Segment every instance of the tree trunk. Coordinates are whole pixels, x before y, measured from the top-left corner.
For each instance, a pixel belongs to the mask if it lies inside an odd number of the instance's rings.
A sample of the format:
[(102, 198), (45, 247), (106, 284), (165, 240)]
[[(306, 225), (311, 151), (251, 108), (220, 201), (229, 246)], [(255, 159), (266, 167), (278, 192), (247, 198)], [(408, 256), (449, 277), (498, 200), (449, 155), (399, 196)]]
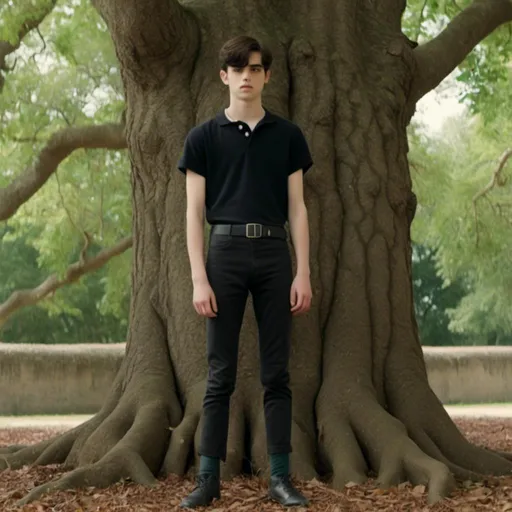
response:
[[(244, 31), (271, 45), (275, 59), (272, 78), (264, 96), (266, 108), (299, 124), (305, 132), (316, 164), (304, 182), (310, 221), (312, 277), (314, 304), (308, 315), (294, 319), (291, 376), (293, 398), (292, 471), (299, 478), (323, 477), (338, 488), (350, 481), (360, 482), (375, 473), (384, 486), (407, 480), (428, 485), (431, 502), (449, 493), (454, 479), (512, 472), (512, 462), (505, 456), (472, 446), (463, 438), (429, 387), (412, 304), (410, 228), (416, 205), (408, 167), (406, 131), (417, 97), (415, 46), (402, 35), (400, 23), (404, 2), (386, 2), (325, 0), (315, 2), (210, 0), (184, 2), (151, 0), (144, 4), (144, 16), (135, 1), (95, 0), (97, 6), (107, 22), (120, 60), (127, 102), (127, 137), (132, 160), (134, 257), (133, 261), (131, 325), (125, 360), (109, 398), (100, 413), (85, 424), (45, 444), (20, 450), (5, 457), (12, 467), (36, 458), (38, 463), (63, 462), (75, 469), (55, 484), (38, 487), (24, 499), (28, 502), (47, 490), (78, 485), (107, 485), (125, 476), (149, 485), (161, 471), (182, 474), (193, 466), (192, 454), (201, 428), (200, 415), (207, 371), (204, 321), (194, 313), (185, 235), (185, 178), (175, 169), (187, 131), (194, 125), (216, 114), (229, 100), (218, 74), (217, 51), (225, 40)], [(255, 473), (267, 471), (265, 430), (259, 377), (256, 322), (249, 302), (242, 330), (237, 388), (232, 400), (227, 462), (222, 469), (226, 478), (250, 467)]]

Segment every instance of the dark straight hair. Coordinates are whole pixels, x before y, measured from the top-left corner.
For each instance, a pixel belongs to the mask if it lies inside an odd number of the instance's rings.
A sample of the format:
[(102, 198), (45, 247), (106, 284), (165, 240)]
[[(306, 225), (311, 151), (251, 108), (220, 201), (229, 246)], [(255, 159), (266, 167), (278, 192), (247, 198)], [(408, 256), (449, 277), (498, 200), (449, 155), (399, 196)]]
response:
[(269, 70), (271, 66), (273, 58), (270, 50), (260, 44), (258, 40), (249, 36), (239, 36), (227, 41), (222, 47), (219, 54), (220, 66), (226, 72), (228, 67), (242, 68), (248, 65), (250, 54), (256, 52), (261, 53), (262, 62), (265, 72)]

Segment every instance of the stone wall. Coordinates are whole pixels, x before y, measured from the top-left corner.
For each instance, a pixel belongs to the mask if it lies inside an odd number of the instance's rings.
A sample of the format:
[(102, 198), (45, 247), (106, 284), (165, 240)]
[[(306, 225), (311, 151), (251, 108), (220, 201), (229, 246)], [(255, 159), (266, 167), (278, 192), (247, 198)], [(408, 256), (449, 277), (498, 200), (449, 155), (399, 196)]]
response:
[[(99, 409), (115, 377), (124, 355), (125, 344), (33, 345), (0, 343), (0, 415), (85, 414), (92, 414)], [(424, 347), (425, 356), (430, 384), (443, 403), (487, 403), (512, 401), (512, 347)]]

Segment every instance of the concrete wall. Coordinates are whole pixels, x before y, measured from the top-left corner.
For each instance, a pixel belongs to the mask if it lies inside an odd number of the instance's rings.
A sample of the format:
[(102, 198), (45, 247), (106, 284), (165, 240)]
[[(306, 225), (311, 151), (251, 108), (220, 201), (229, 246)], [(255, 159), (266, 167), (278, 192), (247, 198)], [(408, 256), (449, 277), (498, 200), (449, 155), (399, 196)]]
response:
[(13, 344), (0, 343), (0, 415), (72, 414), (85, 414), (97, 412), (113, 382), (124, 355), (125, 344), (89, 344), (67, 345)]
[(433, 390), (443, 403), (479, 403), (512, 402), (512, 346), (494, 347), (424, 347), (424, 351), (429, 381)]
[[(39, 345), (9, 344), (0, 343), (0, 415), (81, 414), (92, 414), (100, 408), (121, 364), (125, 348), (124, 344)], [(512, 347), (457, 347), (443, 348), (425, 347), (424, 350), (430, 384), (443, 403), (512, 402)]]

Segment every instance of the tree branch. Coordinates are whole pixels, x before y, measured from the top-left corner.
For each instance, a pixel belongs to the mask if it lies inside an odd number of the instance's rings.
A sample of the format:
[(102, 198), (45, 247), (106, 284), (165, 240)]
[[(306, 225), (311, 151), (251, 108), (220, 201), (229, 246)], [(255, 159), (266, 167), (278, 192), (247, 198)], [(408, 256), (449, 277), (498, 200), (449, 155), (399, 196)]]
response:
[(474, 196), (472, 200), (475, 220), (476, 240), (476, 246), (480, 245), (479, 244), (478, 215), (477, 208), (477, 201), (488, 194), (491, 190), (497, 186), (504, 186), (507, 180), (502, 176), (502, 172), (507, 162), (512, 156), (512, 147), (504, 152), (500, 158), (498, 165), (493, 173), (492, 177), (488, 184)]
[(24, 203), (39, 190), (56, 170), (61, 162), (74, 151), (81, 148), (98, 149), (123, 149), (127, 147), (123, 124), (106, 124), (102, 125), (83, 127), (71, 127), (62, 130), (53, 135), (40, 153), (35, 163), (18, 176), (7, 186), (0, 189), (0, 221), (10, 218), (18, 209)]
[(5, 324), (7, 320), (15, 311), (28, 306), (33, 305), (47, 297), (59, 289), (78, 280), (86, 274), (97, 270), (103, 266), (111, 259), (123, 253), (132, 246), (132, 236), (125, 238), (112, 247), (101, 251), (94, 257), (90, 259), (85, 259), (82, 252), (79, 260), (68, 267), (65, 276), (61, 279), (55, 274), (48, 277), (45, 281), (35, 288), (27, 290), (20, 290), (13, 292), (9, 298), (2, 304), (0, 304), (0, 328)]
[[(138, 71), (153, 64), (152, 60), (156, 59), (160, 61), (155, 69), (161, 68), (161, 63), (164, 62), (171, 66), (176, 62), (181, 60), (181, 56), (193, 46), (192, 42), (198, 40), (199, 33), (195, 20), (185, 8), (176, 0), (147, 0), (143, 2), (135, 0), (92, 0), (92, 3), (106, 22), (115, 45), (118, 58), (124, 68), (131, 72)], [(171, 55), (176, 57), (173, 62), (169, 62)]]
[(4, 83), (4, 79), (1, 72), (9, 70), (6, 64), (6, 57), (14, 52), (19, 48), (24, 37), (31, 31), (38, 28), (44, 19), (51, 13), (55, 6), (57, 0), (49, 0), (48, 5), (41, 9), (39, 13), (31, 16), (27, 18), (18, 31), (17, 38), (17, 42), (13, 44), (7, 41), (0, 41), (0, 91), (1, 93)]
[(416, 61), (417, 68), (410, 95), (410, 101), (415, 103), (428, 92), (433, 89), (459, 65), (476, 45), (497, 28), (501, 25), (512, 20), (512, 0), (475, 0), (472, 4), (457, 15), (439, 35), (427, 43), (416, 48), (413, 53)]

